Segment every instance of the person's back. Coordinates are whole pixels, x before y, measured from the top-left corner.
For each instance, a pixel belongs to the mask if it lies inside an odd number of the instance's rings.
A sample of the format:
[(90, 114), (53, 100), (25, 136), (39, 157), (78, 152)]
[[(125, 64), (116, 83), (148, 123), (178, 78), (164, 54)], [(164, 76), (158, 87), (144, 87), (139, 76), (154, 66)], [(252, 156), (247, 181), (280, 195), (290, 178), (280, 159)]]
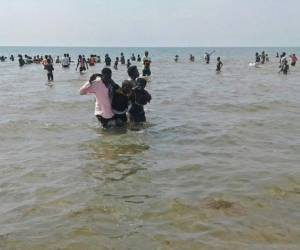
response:
[(99, 74), (94, 74), (90, 79), (90, 81), (83, 85), (80, 89), (80, 94), (83, 95), (90, 94), (94, 94), (96, 98), (95, 109), (95, 115), (104, 127), (107, 127), (109, 122), (113, 117), (113, 114), (111, 104), (111, 100), (109, 94), (109, 89), (105, 84), (102, 79), (101, 79)]
[(19, 65), (20, 67), (24, 66), (25, 62), (22, 56), (19, 56)]
[(114, 83), (112, 87), (113, 89), (113, 93), (112, 106), (112, 110), (114, 114), (114, 119), (116, 120), (116, 124), (119, 126), (121, 126), (125, 123), (127, 122), (127, 118), (126, 113), (128, 110), (129, 100), (127, 95), (123, 88), (124, 83), (123, 82), (122, 89), (120, 86), (115, 83)]
[(146, 119), (144, 109), (144, 105), (145, 105), (150, 102), (152, 98), (150, 94), (144, 89), (146, 85), (146, 80), (143, 78), (138, 78), (137, 81), (137, 87), (134, 88), (130, 97), (130, 103), (131, 103), (129, 111), (130, 121), (137, 123), (144, 122), (146, 122)]
[(56, 60), (56, 64), (62, 63), (61, 62), (59, 56), (57, 56)]
[(260, 63), (261, 59), (258, 53), (256, 53), (255, 57), (255, 61), (256, 63)]
[(289, 69), (289, 66), (287, 61), (285, 61), (283, 65), (282, 70), (283, 74), (287, 74)]
[(107, 55), (105, 58), (106, 67), (107, 66), (111, 66), (111, 58)]
[(294, 53), (291, 57), (291, 66), (295, 66), (298, 60), (298, 59)]
[(69, 67), (70, 64), (69, 57), (67, 57), (66, 53), (63, 58), (61, 64), (62, 62), (62, 67), (66, 67), (65, 68)]

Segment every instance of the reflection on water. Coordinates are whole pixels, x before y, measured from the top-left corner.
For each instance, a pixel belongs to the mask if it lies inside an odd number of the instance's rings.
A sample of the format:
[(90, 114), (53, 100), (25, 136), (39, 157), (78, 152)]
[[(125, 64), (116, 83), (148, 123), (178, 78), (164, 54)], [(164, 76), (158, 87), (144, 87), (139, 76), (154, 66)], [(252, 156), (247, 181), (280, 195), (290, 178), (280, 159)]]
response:
[[(258, 69), (247, 67), (253, 50), (246, 49), (219, 49), (225, 64), (224, 71), (220, 75), (215, 74), (215, 64), (205, 65), (199, 60), (192, 64), (187, 60), (174, 64), (167, 57), (173, 53), (173, 49), (157, 49), (152, 81), (149, 87), (153, 100), (145, 109), (148, 123), (145, 127), (102, 131), (93, 115), (94, 99), (89, 96), (78, 96), (78, 89), (91, 73), (100, 71), (103, 65), (97, 65), (84, 75), (75, 74), (73, 64), (70, 70), (55, 69), (55, 82), (51, 88), (45, 85), (45, 73), (37, 64), (21, 69), (13, 63), (0, 64), (1, 72), (0, 83), (5, 94), (0, 95), (1, 112), (0, 123), (0, 249), (48, 250), (148, 249), (299, 249), (300, 244), (299, 211), (300, 179), (299, 164), (300, 160), (299, 71), (298, 67), (291, 69), (291, 74), (286, 77), (277, 75), (277, 65), (275, 61)], [(120, 66), (120, 70), (113, 72), (115, 81), (120, 83), (126, 75), (126, 67)], [(182, 59), (188, 50), (182, 48)], [(112, 55), (121, 51), (112, 48)], [(193, 54), (200, 53), (198, 49), (194, 49)]]

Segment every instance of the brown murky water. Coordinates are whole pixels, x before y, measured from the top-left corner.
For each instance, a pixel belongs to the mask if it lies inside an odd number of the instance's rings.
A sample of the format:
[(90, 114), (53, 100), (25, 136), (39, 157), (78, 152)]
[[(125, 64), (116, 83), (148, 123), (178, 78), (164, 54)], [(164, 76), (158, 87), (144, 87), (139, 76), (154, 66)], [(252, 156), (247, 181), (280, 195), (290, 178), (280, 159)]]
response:
[[(193, 64), (186, 61), (178, 63), (158, 59), (153, 65), (153, 78), (148, 88), (154, 100), (145, 110), (149, 123), (141, 131), (101, 131), (93, 114), (94, 102), (92, 96), (82, 97), (78, 95), (78, 89), (91, 73), (100, 70), (103, 64), (97, 66), (84, 75), (76, 73), (73, 65), (70, 70), (55, 69), (55, 82), (53, 88), (45, 85), (46, 75), (40, 66), (32, 65), (19, 69), (17, 64), (5, 63), (0, 64), (1, 107), (0, 128), (0, 165), (0, 249), (20, 249), (24, 250), (49, 249), (57, 250), (142, 249), (300, 249), (300, 239), (300, 72), (298, 66), (287, 76), (277, 75), (277, 63), (273, 62), (259, 69), (250, 68), (246, 59), (224, 58), (225, 67), (222, 74), (216, 75), (214, 61), (208, 66), (200, 62)], [(119, 71), (114, 73), (114, 79), (119, 82), (126, 78), (126, 67), (120, 67)]]

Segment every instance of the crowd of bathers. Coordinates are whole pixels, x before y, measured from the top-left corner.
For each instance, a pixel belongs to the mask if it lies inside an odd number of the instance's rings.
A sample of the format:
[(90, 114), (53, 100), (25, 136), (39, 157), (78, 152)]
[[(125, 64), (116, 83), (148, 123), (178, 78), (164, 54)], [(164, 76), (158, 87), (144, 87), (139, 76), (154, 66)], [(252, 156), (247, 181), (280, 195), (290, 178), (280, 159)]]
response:
[[(289, 70), (289, 58), (290, 60), (290, 65), (294, 67), (296, 64), (298, 60), (296, 54), (292, 54), (289, 56), (287, 56), (286, 52), (282, 52), (280, 56), (278, 52), (276, 54), (276, 58), (279, 58), (279, 69), (280, 69), (278, 73), (288, 74)], [(260, 55), (257, 51), (255, 54), (255, 66), (258, 67), (260, 66), (258, 65), (262, 65), (269, 62), (270, 60), (269, 55), (264, 51), (262, 51)]]

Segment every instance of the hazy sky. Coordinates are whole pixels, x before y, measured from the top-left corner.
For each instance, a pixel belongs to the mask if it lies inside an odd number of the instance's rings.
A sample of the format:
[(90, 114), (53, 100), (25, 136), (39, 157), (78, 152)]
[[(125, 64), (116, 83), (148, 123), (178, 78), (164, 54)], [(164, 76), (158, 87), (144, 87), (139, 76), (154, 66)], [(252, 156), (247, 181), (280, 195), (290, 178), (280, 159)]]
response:
[(58, 46), (300, 46), (300, 30), (299, 23), (300, 0), (146, 0), (51, 0), (47, 1), (41, 0), (0, 0), (1, 11), (0, 20), (0, 45), (11, 46), (15, 45)]

